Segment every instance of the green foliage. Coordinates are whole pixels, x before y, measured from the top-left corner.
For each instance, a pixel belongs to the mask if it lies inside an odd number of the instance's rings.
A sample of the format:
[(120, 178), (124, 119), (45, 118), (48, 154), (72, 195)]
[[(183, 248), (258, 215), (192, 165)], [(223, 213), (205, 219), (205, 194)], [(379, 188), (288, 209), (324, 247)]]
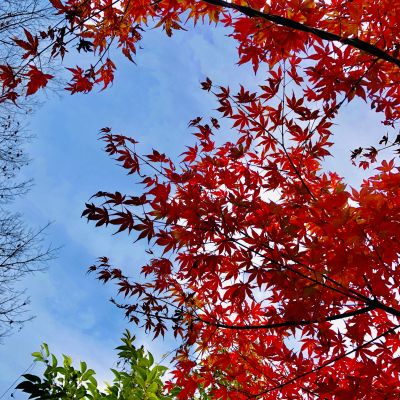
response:
[(55, 399), (76, 400), (80, 399), (89, 400), (105, 399), (110, 400), (173, 400), (173, 395), (164, 395), (162, 378), (167, 369), (166, 367), (154, 364), (154, 358), (150, 352), (145, 351), (143, 347), (137, 348), (133, 345), (135, 338), (127, 330), (122, 337), (122, 345), (117, 346), (120, 369), (111, 369), (114, 375), (113, 384), (106, 384), (105, 390), (99, 389), (94, 370), (88, 368), (86, 362), (80, 362), (79, 368), (74, 367), (69, 356), (64, 355), (61, 364), (54, 354), (50, 353), (48, 346), (44, 343), (41, 347), (41, 351), (32, 353), (34, 360), (45, 364), (46, 368), (42, 377), (30, 374), (23, 375), (24, 379), (16, 388), (28, 394), (30, 399)]

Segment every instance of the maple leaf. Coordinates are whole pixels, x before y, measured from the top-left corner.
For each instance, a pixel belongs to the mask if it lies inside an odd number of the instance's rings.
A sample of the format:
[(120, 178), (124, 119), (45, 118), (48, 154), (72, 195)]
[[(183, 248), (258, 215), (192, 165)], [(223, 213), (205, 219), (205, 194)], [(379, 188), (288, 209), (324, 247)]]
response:
[(0, 65), (0, 79), (5, 90), (10, 90), (15, 89), (22, 80), (16, 76), (16, 74), (12, 66), (8, 65)]
[(114, 74), (116, 67), (114, 63), (108, 57), (106, 61), (102, 66), (95, 74), (100, 76), (94, 81), (97, 83), (103, 82), (103, 86), (102, 90), (104, 90), (113, 82), (114, 78)]
[(60, 14), (65, 11), (67, 10), (67, 9), (60, 0), (49, 0), (55, 9), (59, 10), (58, 13)]
[(28, 30), (24, 28), (24, 32), (27, 39), (27, 41), (22, 40), (14, 37), (13, 41), (19, 46), (25, 50), (26, 50), (26, 53), (21, 58), (25, 59), (29, 57), (35, 57), (38, 53), (39, 40), (37, 36), (33, 37), (33, 36)]
[(91, 76), (80, 67), (74, 68), (66, 68), (73, 74), (72, 83), (69, 83), (66, 89), (71, 92), (71, 94), (82, 92), (87, 93), (91, 91), (93, 87), (94, 83), (91, 79)]
[(202, 89), (208, 91), (210, 91), (212, 87), (212, 82), (207, 76), (206, 81), (202, 82), (201, 83)]
[(37, 92), (40, 88), (44, 88), (47, 85), (48, 81), (54, 77), (53, 75), (47, 74), (44, 73), (35, 66), (34, 65), (30, 65), (29, 67), (30, 69), (27, 74), (26, 74), (29, 79), (27, 86), (27, 89), (26, 96), (29, 96)]

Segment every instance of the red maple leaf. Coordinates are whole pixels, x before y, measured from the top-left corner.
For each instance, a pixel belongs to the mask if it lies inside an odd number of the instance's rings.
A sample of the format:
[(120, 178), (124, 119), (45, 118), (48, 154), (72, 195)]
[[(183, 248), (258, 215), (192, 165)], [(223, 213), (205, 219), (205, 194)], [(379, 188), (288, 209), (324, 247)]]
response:
[(26, 74), (29, 80), (27, 84), (27, 88), (26, 95), (27, 96), (31, 95), (37, 92), (40, 88), (44, 88), (47, 84), (49, 80), (53, 78), (53, 75), (47, 74), (44, 73), (35, 66), (33, 65), (29, 65), (30, 71)]

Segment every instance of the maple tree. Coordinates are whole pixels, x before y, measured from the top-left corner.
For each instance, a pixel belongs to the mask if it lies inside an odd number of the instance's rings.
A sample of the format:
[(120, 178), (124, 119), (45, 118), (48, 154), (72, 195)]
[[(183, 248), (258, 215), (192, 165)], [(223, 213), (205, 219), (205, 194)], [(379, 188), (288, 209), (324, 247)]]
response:
[(381, 162), (376, 174), (365, 180), (359, 190), (347, 188), (343, 179), (333, 172), (324, 172), (320, 163), (329, 153), (332, 119), (293, 94), (274, 105), (270, 101), (282, 87), (283, 71), (279, 69), (257, 95), (241, 88), (237, 94), (230, 94), (229, 89), (212, 85), (211, 81), (203, 82), (204, 89), (212, 90), (220, 103), (219, 111), (232, 122), (239, 134), (237, 140), (217, 145), (212, 135), (219, 127), (219, 121), (213, 118), (208, 125), (197, 118), (189, 124), (195, 128), (196, 144), (188, 148), (178, 165), (157, 150), (147, 156), (136, 152), (137, 141), (103, 128), (106, 151), (115, 157), (130, 174), (137, 174), (145, 187), (141, 196), (99, 191), (95, 196), (101, 204), (88, 203), (83, 215), (101, 225), (115, 225), (117, 232), (137, 232), (137, 239), (148, 239), (151, 258), (141, 271), (148, 279), (144, 282), (132, 282), (120, 268), (112, 266), (106, 257), (90, 268), (103, 281), (116, 280), (121, 294), (130, 299), (127, 304), (118, 304), (132, 321), (143, 325), (157, 336), (169, 329), (184, 340), (176, 355), (173, 382), (182, 387), (179, 398), (189, 400), (200, 386), (216, 399), (285, 398), (364, 399), (393, 398), (399, 395), (398, 329), (399, 305), (399, 275), (398, 264), (400, 249), (398, 238), (400, 176), (394, 160)]
[[(396, 1), (267, 1), (180, 0), (140, 1), (50, 0), (65, 23), (34, 35), (28, 31), (21, 45), (26, 51), (26, 69), (1, 65), (2, 101), (18, 101), (17, 88), (25, 87), (29, 96), (53, 78), (34, 63), (48, 49), (52, 57), (62, 57), (75, 39), (78, 50), (94, 52), (96, 63), (87, 68), (77, 66), (69, 69), (73, 76), (67, 88), (71, 93), (88, 92), (97, 84), (110, 85), (116, 65), (107, 55), (113, 43), (132, 61), (147, 24), (164, 30), (171, 37), (173, 30), (186, 29), (190, 21), (197, 23), (211, 21), (226, 27), (238, 45), (239, 64), (251, 62), (255, 71), (262, 69), (266, 79), (256, 94), (242, 87), (237, 91), (216, 85), (208, 78), (201, 86), (216, 97), (221, 116), (206, 123), (197, 117), (189, 123), (197, 139), (177, 163), (158, 150), (141, 156), (135, 140), (104, 127), (102, 135), (107, 151), (131, 174), (138, 176), (144, 187), (141, 195), (97, 192), (97, 203), (88, 203), (83, 215), (101, 225), (114, 225), (117, 232), (137, 233), (137, 239), (149, 241), (149, 262), (141, 268), (146, 281), (133, 283), (121, 269), (113, 266), (105, 256), (92, 268), (104, 282), (115, 280), (127, 304), (117, 304), (134, 323), (142, 324), (157, 337), (170, 330), (183, 341), (176, 354), (171, 384), (183, 387), (177, 398), (190, 399), (200, 389), (215, 399), (390, 399), (399, 397), (399, 280), (400, 176), (397, 158), (387, 157), (386, 148), (399, 149), (400, 137), (395, 133), (399, 115), (399, 40), (400, 4)], [(364, 169), (372, 165), (377, 170), (357, 188), (349, 188), (337, 173), (324, 171), (323, 162), (330, 154), (333, 121), (344, 104), (358, 97), (380, 113), (389, 131), (377, 145), (353, 150), (352, 160)], [(222, 118), (231, 121), (235, 135), (222, 145), (216, 138)]]

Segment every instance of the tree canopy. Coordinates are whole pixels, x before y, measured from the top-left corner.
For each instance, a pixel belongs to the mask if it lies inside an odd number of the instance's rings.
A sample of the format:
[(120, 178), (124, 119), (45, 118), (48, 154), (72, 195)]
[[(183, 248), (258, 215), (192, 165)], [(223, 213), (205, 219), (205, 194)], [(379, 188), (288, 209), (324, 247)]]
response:
[[(357, 0), (347, 1), (280, 1), (166, 0), (152, 1), (50, 0), (61, 18), (60, 24), (36, 34), (26, 32), (19, 45), (25, 49), (26, 63), (18, 69), (2, 65), (3, 102), (18, 101), (21, 86), (31, 96), (53, 78), (36, 63), (47, 50), (51, 57), (62, 57), (74, 42), (79, 51), (93, 52), (96, 62), (89, 67), (77, 66), (69, 69), (73, 76), (67, 88), (71, 93), (88, 92), (98, 83), (105, 88), (112, 82), (115, 65), (108, 53), (114, 43), (132, 62), (146, 27), (162, 28), (170, 37), (174, 30), (188, 29), (189, 24), (212, 22), (226, 27), (237, 44), (239, 64), (250, 62), (266, 79), (257, 92), (220, 86), (207, 77), (201, 87), (217, 98), (219, 115), (206, 120), (196, 116), (189, 124), (196, 138), (176, 162), (157, 148), (143, 156), (135, 139), (104, 128), (101, 133), (108, 153), (143, 184), (141, 194), (100, 191), (82, 213), (97, 226), (112, 225), (118, 233), (125, 231), (148, 243), (149, 260), (141, 269), (146, 282), (132, 282), (123, 268), (116, 267), (104, 256), (92, 268), (103, 282), (115, 280), (126, 301), (117, 303), (131, 320), (158, 336), (170, 330), (184, 342), (177, 351), (169, 387), (180, 386), (179, 400), (191, 399), (200, 389), (215, 399), (390, 399), (400, 396), (399, 333), (400, 176), (398, 161), (400, 138), (396, 130), (399, 117), (399, 38), (400, 6), (397, 2)], [(353, 149), (351, 158), (362, 169), (375, 168), (358, 188), (348, 188), (346, 179), (322, 167), (334, 142), (333, 123), (346, 104), (356, 98), (362, 99), (381, 115), (388, 132), (369, 147)], [(223, 119), (232, 124), (230, 140), (222, 144), (216, 139)]]

